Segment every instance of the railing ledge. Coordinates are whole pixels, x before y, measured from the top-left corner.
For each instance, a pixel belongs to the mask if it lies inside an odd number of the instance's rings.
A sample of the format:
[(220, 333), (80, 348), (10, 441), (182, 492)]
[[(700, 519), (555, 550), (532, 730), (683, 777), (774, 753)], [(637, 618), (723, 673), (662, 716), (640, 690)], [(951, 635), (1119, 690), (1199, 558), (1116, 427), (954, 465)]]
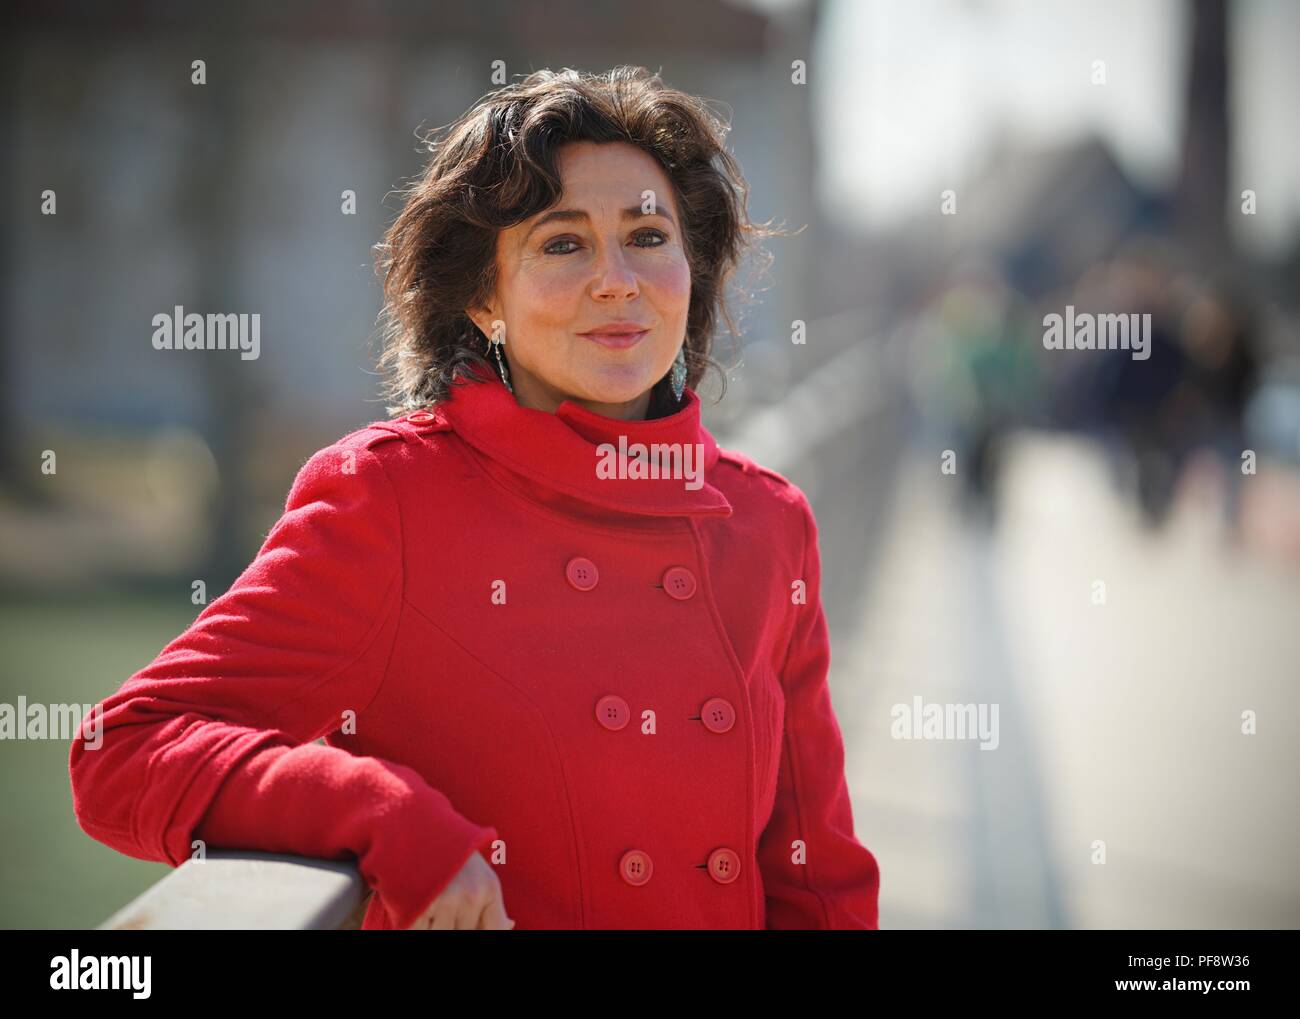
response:
[(100, 925), (100, 930), (285, 929), (359, 929), (369, 891), (354, 862), (321, 860), (255, 851), (211, 850), (204, 859), (189, 859)]

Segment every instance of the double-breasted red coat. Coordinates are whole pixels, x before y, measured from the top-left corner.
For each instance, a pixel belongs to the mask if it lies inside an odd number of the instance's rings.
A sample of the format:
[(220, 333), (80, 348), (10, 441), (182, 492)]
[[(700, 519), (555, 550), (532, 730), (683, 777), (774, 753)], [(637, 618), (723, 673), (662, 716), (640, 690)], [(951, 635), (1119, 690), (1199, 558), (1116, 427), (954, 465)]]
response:
[[(434, 409), (363, 427), (309, 457), (291, 486), (283, 515), (243, 574), (152, 661), (102, 702), (102, 747), (74, 740), (69, 766), (75, 811), (87, 834), (131, 856), (180, 865), (200, 838), (211, 848), (247, 848), (357, 861), (374, 894), (363, 928), (406, 928), (477, 850), (493, 863), (515, 928), (873, 928), (877, 926), (878, 862), (855, 837), (840, 733), (827, 687), (830, 644), (821, 601), (817, 527), (804, 494), (788, 480), (717, 444), (703, 425), (694, 391), (671, 417), (617, 422), (567, 401), (553, 414), (521, 407), (496, 378), (460, 385)], [(703, 477), (636, 477), (597, 469), (601, 443), (617, 444), (699, 444)]]

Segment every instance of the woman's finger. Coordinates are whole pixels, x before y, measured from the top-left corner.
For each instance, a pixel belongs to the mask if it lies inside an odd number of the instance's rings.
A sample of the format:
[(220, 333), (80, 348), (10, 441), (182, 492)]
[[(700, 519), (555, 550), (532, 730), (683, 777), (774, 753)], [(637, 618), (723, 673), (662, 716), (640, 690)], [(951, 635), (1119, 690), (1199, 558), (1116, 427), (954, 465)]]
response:
[(482, 909), (474, 905), (471, 899), (463, 899), (459, 905), (456, 913), (455, 930), (473, 930), (478, 928), (479, 918)]
[(491, 930), (508, 930), (514, 926), (514, 921), (509, 919), (506, 915), (503, 904), (500, 898), (494, 897), (489, 902), (483, 911), (478, 929)]

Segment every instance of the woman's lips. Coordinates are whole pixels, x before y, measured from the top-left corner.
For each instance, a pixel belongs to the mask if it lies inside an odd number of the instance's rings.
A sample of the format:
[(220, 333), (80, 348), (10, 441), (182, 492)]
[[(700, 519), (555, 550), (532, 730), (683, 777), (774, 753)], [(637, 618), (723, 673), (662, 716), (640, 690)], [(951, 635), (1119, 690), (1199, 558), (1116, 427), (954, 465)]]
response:
[(608, 348), (621, 349), (632, 347), (648, 334), (648, 329), (632, 333), (611, 333), (591, 332), (578, 334), (592, 341)]

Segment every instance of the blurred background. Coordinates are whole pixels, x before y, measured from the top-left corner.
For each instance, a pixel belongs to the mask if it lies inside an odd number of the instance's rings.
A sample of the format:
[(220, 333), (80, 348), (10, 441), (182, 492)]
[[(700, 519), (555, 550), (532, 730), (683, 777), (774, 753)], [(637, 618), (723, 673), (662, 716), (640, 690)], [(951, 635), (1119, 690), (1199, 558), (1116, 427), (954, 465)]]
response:
[[(717, 350), (731, 366), (726, 397), (705, 386), (706, 422), (721, 441), (784, 473), (808, 492), (819, 519), (833, 650), (832, 695), (844, 734), (857, 833), (881, 862), (881, 927), (1223, 928), (1300, 926), (1300, 664), (1300, 134), (1295, 131), (1300, 7), (1285, 0), (1024, 0), (659, 0), (655, 5), (509, 2), (47, 2), (11, 4), (0, 91), (4, 216), (0, 318), (0, 701), (96, 703), (149, 661), (197, 615), (196, 580), (213, 599), (242, 571), (279, 514), (296, 468), (316, 449), (384, 414), (374, 372), (380, 292), (371, 250), (398, 209), (397, 189), (423, 166), (416, 132), (447, 124), (493, 86), (494, 65), (511, 79), (539, 68), (647, 65), (673, 86), (717, 100), (751, 189), (750, 214), (802, 232), (767, 242), (775, 260), (742, 316), (741, 341)], [(71, 811), (66, 741), (0, 741), (0, 927), (93, 927), (169, 870), (126, 858), (83, 835)], [(261, 356), (154, 350), (152, 318), (174, 308), (261, 314)], [(1151, 315), (1149, 360), (1118, 351), (1044, 349), (1044, 317), (1076, 312)], [(924, 703), (998, 705), (999, 744), (893, 738), (894, 706)]]

